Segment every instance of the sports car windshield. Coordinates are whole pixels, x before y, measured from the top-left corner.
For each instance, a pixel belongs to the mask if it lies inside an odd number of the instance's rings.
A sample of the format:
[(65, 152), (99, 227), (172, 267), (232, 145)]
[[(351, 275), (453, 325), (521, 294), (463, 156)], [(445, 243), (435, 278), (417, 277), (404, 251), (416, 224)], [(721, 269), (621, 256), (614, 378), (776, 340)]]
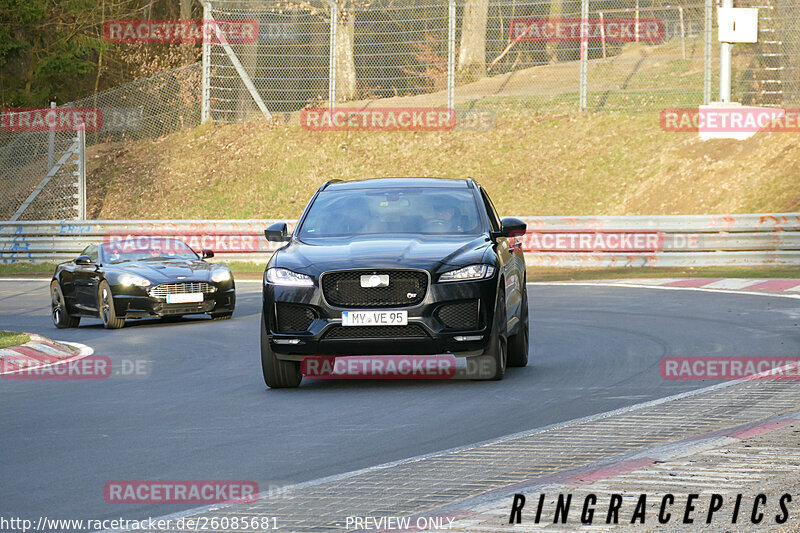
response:
[(197, 254), (187, 245), (178, 239), (140, 236), (129, 236), (118, 241), (104, 243), (99, 246), (102, 262), (111, 263), (155, 259), (186, 259), (193, 260), (198, 259)]
[(475, 199), (471, 191), (445, 188), (370, 189), (322, 191), (311, 206), (299, 232), (300, 238), (307, 238), (378, 234), (401, 234), (472, 235), (481, 233), (483, 223), (479, 215)]

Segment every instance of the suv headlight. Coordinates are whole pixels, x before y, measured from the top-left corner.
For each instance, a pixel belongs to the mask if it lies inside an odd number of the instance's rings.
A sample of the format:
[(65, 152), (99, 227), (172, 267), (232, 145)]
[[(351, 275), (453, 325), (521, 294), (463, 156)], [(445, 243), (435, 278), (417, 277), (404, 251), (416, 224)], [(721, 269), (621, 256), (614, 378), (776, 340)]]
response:
[(121, 285), (126, 286), (131, 286), (133, 285), (141, 287), (147, 287), (151, 285), (151, 282), (147, 279), (143, 277), (133, 274), (124, 273), (119, 276), (118, 281)]
[(211, 281), (219, 283), (228, 281), (232, 279), (231, 271), (227, 268), (220, 268), (213, 271), (211, 275)]
[(495, 269), (493, 266), (484, 264), (474, 264), (454, 270), (446, 272), (440, 275), (439, 280), (441, 282), (461, 281), (470, 280), (475, 280), (489, 278), (494, 274)]
[(284, 268), (269, 268), (266, 275), (267, 281), (275, 285), (292, 286), (313, 286), (314, 282), (313, 278), (307, 275), (294, 272)]

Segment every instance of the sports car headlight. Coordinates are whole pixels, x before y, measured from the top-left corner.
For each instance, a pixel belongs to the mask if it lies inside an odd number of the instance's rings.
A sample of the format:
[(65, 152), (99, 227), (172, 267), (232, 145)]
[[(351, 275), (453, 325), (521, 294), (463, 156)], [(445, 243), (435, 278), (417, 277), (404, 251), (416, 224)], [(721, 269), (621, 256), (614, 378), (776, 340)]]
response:
[(219, 268), (221, 269), (214, 270), (211, 275), (211, 280), (218, 283), (227, 281), (231, 280), (232, 276), (230, 270), (226, 268)]
[(474, 264), (462, 268), (440, 274), (439, 281), (443, 282), (473, 280), (488, 278), (494, 274), (495, 269), (493, 266), (482, 264)]
[(282, 268), (268, 268), (266, 277), (269, 282), (276, 285), (293, 286), (314, 286), (314, 280), (310, 276), (298, 273)]
[(147, 279), (138, 275), (130, 274), (125, 273), (119, 276), (118, 280), (121, 285), (126, 286), (132, 286), (147, 287), (151, 285), (151, 282)]

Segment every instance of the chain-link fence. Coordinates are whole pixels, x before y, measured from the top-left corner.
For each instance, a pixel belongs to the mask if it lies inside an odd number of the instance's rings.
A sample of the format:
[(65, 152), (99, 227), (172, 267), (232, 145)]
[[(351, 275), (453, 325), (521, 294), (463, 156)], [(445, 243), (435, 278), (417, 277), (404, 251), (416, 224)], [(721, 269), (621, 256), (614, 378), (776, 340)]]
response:
[[(474, 107), (488, 108), (499, 114), (522, 109), (658, 109), (666, 107), (693, 106), (717, 99), (719, 50), (715, 23), (717, 6), (713, 1), (617, 0), (316, 0), (294, 4), (270, 0), (211, 0), (207, 5), (209, 15), (221, 20), (256, 20), (260, 26), (258, 42), (226, 46), (209, 44), (206, 74), (209, 118), (229, 122), (256, 110), (285, 114), (286, 122), (297, 117), (291, 113), (308, 106), (349, 105), (389, 106)], [(734, 45), (734, 98), (746, 103), (777, 106), (796, 102), (800, 84), (800, 2), (796, 0), (743, 0), (735, 5), (760, 7), (760, 31), (757, 45)]]
[[(210, 0), (203, 2), (205, 19), (256, 22), (257, 36), (249, 42), (227, 42), (216, 38), (203, 43), (203, 61), (142, 79), (64, 106), (100, 109), (103, 126), (86, 132), (86, 145), (151, 139), (210, 119), (217, 122), (236, 122), (251, 114), (261, 114), (285, 123), (298, 123), (300, 110), (315, 107), (453, 108), (459, 124), (474, 110), (487, 111), (494, 116), (524, 112), (621, 109), (632, 111), (693, 106), (718, 99), (719, 65), (715, 4), (713, 0), (397, 0)], [(0, 130), (0, 219), (75, 218), (80, 196), (68, 167), (46, 178), (73, 143), (74, 132), (20, 132)], [(759, 7), (759, 43), (733, 46), (733, 100), (747, 104), (789, 106), (800, 104), (800, 0), (735, 0), (736, 7)]]
[[(0, 129), (0, 170), (3, 179), (0, 183), (0, 219), (38, 220), (53, 219), (71, 219), (80, 218), (84, 191), (80, 186), (81, 173), (86, 171), (78, 166), (76, 131), (15, 131), (11, 120), (7, 120), (6, 127)], [(86, 124), (85, 145), (90, 147), (101, 143), (134, 141), (157, 138), (185, 127), (197, 126), (200, 122), (201, 92), (201, 64), (195, 64), (162, 72), (59, 107), (55, 112), (62, 112), (66, 109), (98, 109), (98, 120), (93, 124)]]

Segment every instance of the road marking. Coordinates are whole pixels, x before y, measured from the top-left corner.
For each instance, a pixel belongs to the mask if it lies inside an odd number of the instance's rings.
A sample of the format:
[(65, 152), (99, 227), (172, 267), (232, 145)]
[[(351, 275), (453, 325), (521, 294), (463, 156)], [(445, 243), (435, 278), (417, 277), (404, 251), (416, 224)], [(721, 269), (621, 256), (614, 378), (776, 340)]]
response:
[(593, 286), (623, 288), (633, 288), (658, 290), (691, 291), (728, 294), (753, 295), (794, 299), (800, 299), (800, 294), (783, 294), (777, 293), (719, 289), (691, 287), (657, 286), (653, 285), (615, 283), (605, 282), (528, 282), (527, 285), (546, 286)]

